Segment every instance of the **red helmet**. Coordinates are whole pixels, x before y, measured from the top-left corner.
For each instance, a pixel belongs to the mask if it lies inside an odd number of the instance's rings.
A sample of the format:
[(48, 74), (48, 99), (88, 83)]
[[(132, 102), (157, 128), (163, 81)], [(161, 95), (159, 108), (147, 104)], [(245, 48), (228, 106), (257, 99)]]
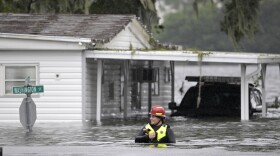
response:
[(165, 111), (164, 107), (163, 107), (159, 105), (155, 105), (154, 107), (153, 105), (149, 114), (151, 115), (155, 115), (156, 116), (165, 118), (166, 116), (165, 115)]

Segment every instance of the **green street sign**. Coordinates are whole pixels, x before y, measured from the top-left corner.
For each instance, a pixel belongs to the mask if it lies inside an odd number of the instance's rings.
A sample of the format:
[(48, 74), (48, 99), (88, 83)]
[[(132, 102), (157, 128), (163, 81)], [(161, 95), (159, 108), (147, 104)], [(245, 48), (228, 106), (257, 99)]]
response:
[(13, 94), (27, 94), (36, 93), (40, 93), (44, 92), (44, 86), (40, 85), (41, 86), (27, 86), (17, 87), (13, 87)]

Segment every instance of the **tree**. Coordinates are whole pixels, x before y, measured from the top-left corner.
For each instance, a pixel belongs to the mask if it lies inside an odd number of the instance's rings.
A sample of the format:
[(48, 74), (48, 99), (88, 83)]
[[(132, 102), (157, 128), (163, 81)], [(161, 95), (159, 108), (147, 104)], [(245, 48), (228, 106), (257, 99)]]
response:
[[(157, 12), (155, 5), (156, 0), (0, 0), (0, 12), (25, 13), (55, 13), (87, 14), (136, 14), (150, 31), (154, 25), (154, 27), (159, 33), (164, 27), (158, 24), (158, 19)], [(220, 25), (220, 30), (227, 34), (236, 47), (243, 48), (239, 46), (248, 42), (243, 39), (254, 39), (254, 35), (261, 31), (258, 19), (259, 15), (259, 8), (261, 0), (195, 0), (161, 0), (157, 2), (163, 2), (167, 5), (180, 10), (185, 9), (186, 6), (191, 4), (198, 19), (201, 18), (202, 6), (211, 4), (213, 9), (214, 7), (218, 12), (222, 10), (222, 14), (223, 18), (219, 21), (217, 21)], [(206, 17), (204, 20), (208, 21)], [(184, 15), (188, 17), (188, 14)], [(209, 18), (213, 18), (210, 15)]]
[(279, 53), (280, 46), (279, 44), (280, 36), (279, 31), (280, 33), (280, 22), (279, 18), (280, 12), (279, 7), (280, 9), (280, 1), (278, 0), (264, 0), (266, 1), (261, 1), (260, 6), (259, 18), (260, 24), (260, 31), (256, 32), (255, 36), (253, 40), (241, 40), (241, 44), (244, 50), (249, 51), (258, 52), (275, 53)]
[[(168, 5), (169, 10), (177, 10), (167, 15), (164, 21), (164, 30), (155, 36), (162, 42), (169, 42), (177, 44), (181, 44), (188, 48), (203, 49), (203, 50), (234, 51), (245, 51), (277, 53), (280, 46), (278, 43), (280, 38), (278, 25), (280, 24), (280, 20), (277, 20), (280, 13), (279, 6), (280, 8), (280, 1), (276, 0), (254, 1), (259, 3), (250, 4), (251, 0), (245, 0), (253, 9), (244, 8), (242, 13), (236, 11), (237, 4), (233, 4), (232, 2), (236, 3), (238, 1), (229, 0), (210, 2), (201, 1), (195, 4), (187, 0), (179, 0), (174, 2), (174, 6), (171, 0), (162, 6), (169, 4)], [(233, 47), (234, 44), (228, 44), (236, 39), (235, 45), (238, 44), (238, 49)], [(231, 5), (235, 5), (235, 9), (230, 12)], [(175, 33), (178, 38), (176, 40), (171, 36)], [(193, 10), (197, 7), (198, 12)], [(247, 17), (238, 18), (240, 16), (245, 16)], [(228, 34), (228, 38), (224, 35), (224, 34)], [(229, 9), (225, 8), (228, 4)], [(241, 3), (237, 5), (241, 7)], [(246, 18), (250, 19), (246, 20)]]
[(97, 1), (93, 3), (90, 7), (90, 13), (93, 14), (134, 14), (140, 17), (141, 21), (147, 26), (150, 31), (153, 25), (157, 25), (158, 21), (157, 10), (156, 12), (155, 4), (155, 0), (97, 0)]
[(212, 8), (212, 4), (209, 3), (205, 5), (199, 7), (199, 17), (197, 17), (197, 13), (193, 10), (193, 5), (190, 3), (187, 3), (180, 5), (182, 7), (180, 11), (169, 14), (164, 20), (164, 27), (163, 31), (157, 34), (156, 37), (162, 42), (172, 43), (182, 45), (186, 48), (190, 49), (209, 50), (213, 50), (228, 51), (233, 49), (233, 47), (225, 34), (220, 31), (220, 26), (219, 24), (221, 19), (223, 18), (221, 10)]
[(221, 23), (221, 30), (225, 32), (232, 40), (235, 46), (238, 46), (239, 41), (243, 38), (246, 37), (250, 39), (254, 37), (255, 33), (259, 31), (258, 13), (259, 5), (260, 0), (233, 0), (229, 1), (225, 1), (225, 11), (224, 19)]
[(158, 19), (155, 7), (155, 0), (0, 0), (0, 12), (21, 13), (51, 13), (56, 14), (60, 13), (67, 14), (67, 13), (74, 14), (133, 14), (139, 17), (145, 25), (146, 25), (150, 31), (152, 26), (158, 23)]
[(93, 2), (93, 0), (0, 0), (0, 12), (19, 13), (81, 13), (79, 14), (86, 13), (87, 8), (89, 4), (92, 4), (89, 2)]

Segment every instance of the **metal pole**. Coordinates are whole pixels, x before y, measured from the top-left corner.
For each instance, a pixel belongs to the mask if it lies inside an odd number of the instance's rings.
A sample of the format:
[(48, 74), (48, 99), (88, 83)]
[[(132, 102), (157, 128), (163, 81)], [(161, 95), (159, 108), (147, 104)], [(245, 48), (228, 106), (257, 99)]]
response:
[(30, 101), (29, 97), (30, 99), (30, 94), (27, 94), (26, 103), (25, 102), (26, 106), (26, 116), (27, 128), (29, 131), (30, 133), (32, 130), (30, 118), (30, 110), (29, 112), (30, 108)]
[[(30, 133), (32, 130), (30, 118), (30, 110), (29, 112), (30, 108), (30, 103), (31, 93), (28, 93), (27, 91), (26, 96), (26, 103), (25, 101), (26, 107), (26, 116), (27, 128)], [(25, 80), (25, 86), (28, 87), (30, 86), (30, 76), (28, 76)]]
[(26, 76), (25, 82), (25, 86), (30, 86), (30, 76), (28, 76), (27, 78)]

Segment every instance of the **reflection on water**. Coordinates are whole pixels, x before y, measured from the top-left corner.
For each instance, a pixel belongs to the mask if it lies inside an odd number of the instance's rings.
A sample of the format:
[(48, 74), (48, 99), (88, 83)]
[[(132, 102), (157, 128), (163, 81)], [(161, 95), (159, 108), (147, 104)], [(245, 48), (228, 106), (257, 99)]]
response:
[(256, 119), (249, 122), (241, 122), (238, 120), (227, 120), (219, 119), (213, 120), (206, 119), (202, 120), (191, 120), (185, 123), (180, 123), (183, 125), (177, 126), (175, 124), (176, 134), (181, 138), (178, 142), (179, 145), (182, 145), (188, 148), (197, 148), (218, 146), (221, 147), (225, 147), (229, 150), (248, 151), (264, 151), (275, 150), (279, 148), (280, 142), (280, 134), (278, 133), (280, 129), (279, 125), (280, 121), (279, 119)]
[[(275, 151), (279, 149), (280, 145), (280, 118), (261, 119), (258, 117), (247, 122), (242, 122), (237, 118), (213, 118), (193, 119), (180, 117), (169, 119), (167, 121), (173, 129), (177, 138), (177, 143), (168, 148), (192, 149), (218, 147), (225, 148), (226, 150), (243, 151)], [(85, 124), (68, 122), (62, 123), (36, 123), (33, 128), (33, 132), (28, 133), (21, 127), (20, 123), (1, 123), (0, 128), (0, 146), (104, 146), (112, 146), (127, 147), (140, 146), (135, 144), (134, 143), (134, 137), (145, 123), (146, 119), (134, 120), (129, 121), (115, 120), (106, 120), (102, 122), (102, 126), (98, 126), (88, 123)]]

